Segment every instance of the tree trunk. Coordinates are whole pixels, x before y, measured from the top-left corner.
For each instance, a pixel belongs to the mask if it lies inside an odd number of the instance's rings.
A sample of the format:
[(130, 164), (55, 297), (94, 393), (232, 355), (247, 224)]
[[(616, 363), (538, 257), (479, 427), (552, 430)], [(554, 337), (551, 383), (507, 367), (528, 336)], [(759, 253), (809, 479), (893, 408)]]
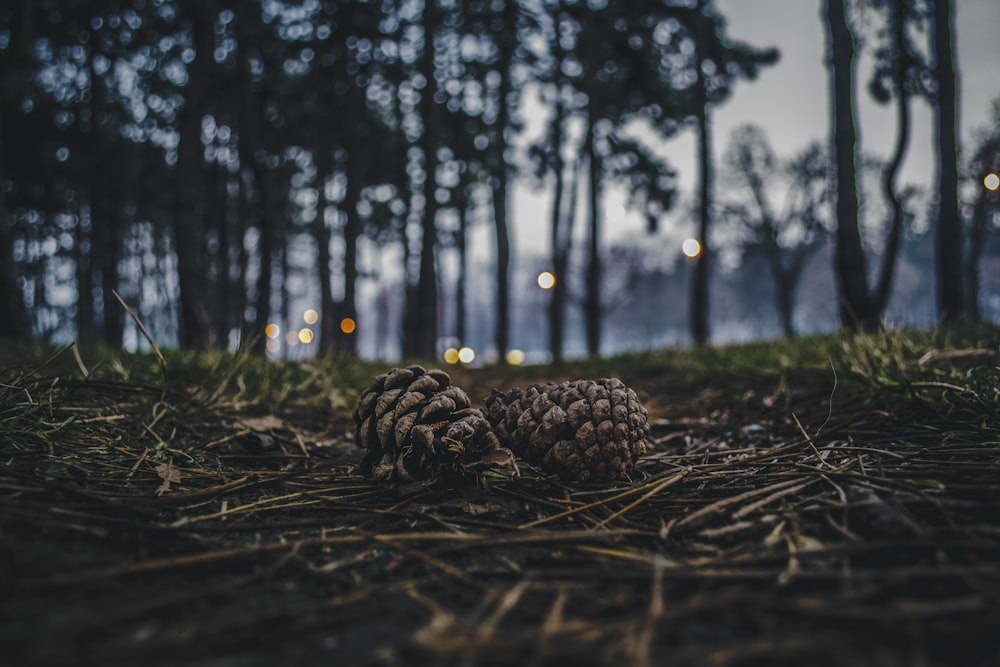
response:
[[(124, 325), (124, 312), (121, 305), (115, 297), (113, 292), (120, 291), (119, 284), (118, 266), (121, 257), (122, 229), (119, 218), (119, 208), (112, 202), (106, 201), (112, 197), (106, 185), (102, 185), (100, 191), (94, 192), (96, 198), (104, 200), (101, 206), (100, 220), (96, 221), (96, 242), (95, 247), (98, 251), (94, 255), (101, 274), (102, 310), (102, 328), (101, 337), (104, 343), (112, 347), (121, 347), (122, 337)], [(101, 173), (103, 169), (98, 168), (96, 172)]]
[(455, 304), (455, 335), (460, 344), (466, 344), (467, 335), (466, 292), (468, 281), (467, 231), (469, 221), (469, 198), (467, 193), (466, 186), (460, 186), (456, 192), (456, 207), (458, 214), (458, 228), (455, 241), (458, 254), (458, 274), (456, 283)]
[(496, 41), (500, 54), (497, 70), (500, 77), (497, 105), (496, 134), (493, 150), (496, 156), (497, 177), (494, 181), (493, 201), (497, 248), (497, 290), (495, 342), (499, 359), (504, 359), (509, 345), (509, 291), (510, 235), (508, 216), (508, 186), (510, 178), (510, 170), (506, 155), (508, 146), (507, 133), (510, 122), (511, 68), (514, 52), (517, 47), (517, 5), (513, 2), (505, 2), (501, 13), (502, 25)]
[[(335, 307), (332, 292), (332, 279), (330, 245), (331, 239), (330, 232), (326, 218), (327, 212), (334, 210), (328, 201), (320, 210), (313, 224), (313, 229), (317, 247), (317, 275), (320, 291), (320, 309), (319, 354), (324, 355), (332, 353), (334, 349), (334, 341), (339, 328), (336, 318)], [(325, 177), (329, 172), (321, 171), (324, 177), (320, 182), (325, 191)]]
[(825, 0), (825, 20), (828, 38), (828, 66), (831, 72), (832, 126), (832, 137), (836, 182), (836, 224), (835, 271), (839, 293), (841, 325), (846, 328), (875, 328), (880, 321), (872, 306), (868, 289), (866, 263), (859, 230), (856, 162), (857, 148), (854, 102), (854, 43), (845, 12), (845, 0)]
[[(10, 3), (11, 20), (9, 25), (18, 27), (9, 32), (6, 53), (0, 53), (0, 184), (5, 182), (4, 161), (11, 153), (5, 143), (6, 134), (11, 130), (6, 124), (10, 122), (9, 110), (15, 109), (24, 82), (33, 43), (31, 20), (32, 2), (20, 3)], [(9, 214), (6, 189), (0, 186), (0, 339), (19, 340), (30, 340), (33, 335), (32, 324), (25, 305), (22, 291), (18, 284), (18, 277), (13, 258), (13, 234), (8, 219)]]
[[(245, 65), (240, 74), (239, 142), (238, 147), (240, 163), (251, 172), (258, 199), (255, 214), (259, 234), (257, 251), (259, 262), (254, 309), (255, 315), (252, 325), (246, 325), (248, 339), (252, 342), (252, 350), (260, 355), (266, 352), (265, 328), (271, 313), (272, 283), (274, 275), (274, 264), (278, 257), (280, 240), (277, 220), (281, 214), (271, 182), (271, 173), (264, 160), (266, 151), (261, 123), (263, 112), (260, 96), (251, 79), (249, 67)], [(245, 19), (238, 19), (236, 25), (238, 40), (246, 59), (246, 45), (251, 44), (253, 38)]]
[(588, 102), (587, 111), (587, 131), (584, 149), (588, 152), (589, 200), (589, 213), (590, 217), (588, 267), (586, 280), (585, 322), (588, 355), (592, 358), (598, 357), (600, 353), (601, 317), (601, 306), (600, 283), (601, 269), (600, 246), (600, 160), (596, 147), (596, 135), (594, 127), (596, 119), (593, 113), (592, 102)]
[[(712, 185), (713, 167), (711, 151), (710, 114), (706, 86), (700, 65), (708, 59), (703, 52), (707, 39), (703, 14), (699, 11), (696, 66), (697, 70), (695, 85), (697, 100), (699, 191), (699, 217), (698, 240), (702, 248), (695, 263), (691, 292), (690, 310), (692, 339), (695, 345), (700, 346), (706, 345), (710, 338), (709, 313), (709, 287), (710, 265), (709, 229), (712, 203)], [(699, 10), (703, 9), (703, 3), (699, 3)]]
[[(364, 164), (368, 158), (362, 154), (362, 141), (354, 141), (348, 155), (347, 170), (347, 181), (343, 207), (345, 219), (343, 231), (344, 243), (343, 269), (344, 273), (344, 293), (337, 317), (338, 322), (348, 317), (357, 322), (356, 294), (358, 274), (358, 242), (362, 232), (362, 222), (358, 212), (361, 190), (364, 180)], [(344, 332), (338, 324), (336, 332), (336, 353), (352, 356), (356, 355), (357, 334)], [(360, 136), (360, 129), (357, 129), (356, 138), (363, 141), (364, 137)], [(359, 128), (356, 118), (349, 127)], [(361, 95), (363, 91), (358, 90), (356, 94)]]
[[(8, 209), (5, 189), (0, 186), (0, 339), (19, 340), (31, 340), (32, 330), (24, 301), (24, 296), (19, 286), (13, 256), (13, 235), (8, 220)], [(3, 144), (4, 127), (3, 122), (5, 120), (2, 97), (0, 97), (0, 183), (4, 182), (3, 160), (6, 155)]]
[(966, 311), (965, 315), (968, 322), (978, 324), (981, 320), (981, 313), (979, 307), (979, 267), (985, 240), (985, 235), (989, 215), (986, 194), (980, 191), (975, 202), (970, 232), (968, 256), (963, 264), (965, 273), (965, 299)]
[(562, 158), (563, 138), (563, 128), (565, 121), (565, 109), (562, 99), (562, 85), (557, 85), (555, 95), (555, 106), (551, 125), (553, 160), (553, 168), (555, 182), (551, 220), (551, 253), (552, 269), (555, 276), (555, 283), (552, 288), (549, 304), (549, 341), (552, 361), (557, 363), (563, 361), (564, 323), (565, 325), (566, 263), (563, 202), (564, 196), (565, 165)]
[(205, 168), (201, 138), (203, 116), (213, 73), (215, 2), (209, 0), (192, 5), (191, 17), (195, 58), (189, 65), (189, 78), (184, 90), (184, 103), (178, 118), (179, 142), (175, 172), (178, 190), (174, 233), (180, 301), (180, 340), (182, 347), (200, 349), (207, 348), (210, 339), (211, 323), (205, 299), (205, 285), (206, 275), (204, 240), (200, 226), (205, 198), (204, 186)]
[(252, 350), (260, 354), (266, 350), (266, 341), (264, 331), (270, 315), (275, 254), (274, 229), (269, 192), (267, 168), (258, 161), (252, 161), (252, 171), (260, 199), (259, 203), (260, 209), (258, 223), (259, 230), (257, 252), (259, 260), (259, 272), (257, 278), (254, 326), (248, 328), (249, 337), (252, 342)]
[(893, 51), (893, 83), (896, 111), (896, 143), (892, 156), (883, 173), (882, 182), (883, 195), (890, 205), (889, 233), (883, 253), (882, 264), (874, 298), (874, 306), (880, 319), (885, 313), (891, 293), (891, 287), (903, 232), (904, 212), (896, 187), (896, 180), (908, 147), (910, 130), (909, 94), (906, 83), (911, 58), (907, 48), (905, 30), (905, 4), (903, 0), (892, 0), (888, 6), (890, 21), (890, 38)]
[(215, 205), (217, 236), (216, 266), (218, 275), (216, 288), (217, 300), (215, 330), (216, 344), (223, 349), (228, 349), (230, 332), (233, 325), (231, 317), (232, 291), (231, 266), (231, 249), (233, 245), (232, 233), (228, 211), (229, 201), (227, 187), (227, 172), (222, 164), (214, 165), (212, 180), (214, 185), (213, 201)]
[(433, 97), (435, 88), (434, 37), (439, 19), (434, 0), (425, 0), (422, 18), (424, 34), (424, 46), (421, 61), (421, 71), (427, 82), (421, 93), (419, 107), (423, 128), (419, 143), (423, 157), (424, 182), (422, 187), (423, 205), (421, 225), (421, 241), (415, 310), (413, 314), (414, 330), (405, 331), (403, 335), (416, 337), (414, 353), (427, 360), (436, 357), (438, 307), (437, 290), (437, 274), (435, 262), (435, 248), (437, 244), (437, 232), (436, 219), (439, 206), (436, 199), (436, 175), (438, 164), (437, 154), (439, 133), (437, 107)]
[(710, 181), (711, 175), (710, 158), (706, 156), (708, 149), (707, 123), (702, 112), (699, 116), (699, 167), (700, 171), (699, 188), (699, 214), (698, 241), (700, 245), (700, 253), (695, 261), (690, 305), (692, 339), (695, 345), (702, 346), (707, 344), (710, 339), (709, 306), (710, 249), (708, 240), (709, 230), (710, 203), (709, 199), (711, 190)]
[(85, 212), (79, 208), (76, 222), (73, 254), (77, 287), (76, 314), (76, 336), (79, 341), (95, 341), (98, 335), (95, 320), (93, 271), (92, 267), (92, 255), (95, 242), (92, 223), (93, 207), (88, 204)]
[[(318, 118), (316, 129), (316, 145), (315, 158), (320, 206), (312, 226), (312, 230), (317, 248), (317, 279), (319, 284), (320, 300), (319, 340), (318, 351), (320, 355), (330, 355), (334, 350), (335, 340), (340, 330), (336, 315), (332, 289), (332, 274), (330, 244), (331, 238), (328, 216), (340, 215), (331, 202), (327, 198), (327, 184), (334, 176), (334, 142), (331, 119)], [(318, 92), (322, 105), (331, 105), (330, 96), (325, 89)]]
[(793, 312), (794, 312), (794, 294), (797, 278), (788, 271), (780, 270), (774, 272), (776, 295), (776, 303), (784, 337), (792, 339), (795, 335)]
[(962, 233), (958, 193), (958, 145), (957, 134), (958, 112), (958, 76), (953, 48), (953, 6), (951, 0), (934, 0), (932, 28), (936, 79), (938, 84), (937, 105), (935, 117), (937, 165), (938, 212), (935, 262), (937, 282), (936, 293), (939, 319), (942, 323), (953, 324), (961, 321), (964, 313), (962, 282)]

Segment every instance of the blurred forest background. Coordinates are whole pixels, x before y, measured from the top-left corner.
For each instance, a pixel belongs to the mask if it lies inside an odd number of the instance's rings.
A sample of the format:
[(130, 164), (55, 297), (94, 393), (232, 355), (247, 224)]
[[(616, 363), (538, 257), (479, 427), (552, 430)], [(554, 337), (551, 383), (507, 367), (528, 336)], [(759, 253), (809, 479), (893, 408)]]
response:
[[(776, 48), (739, 41), (712, 0), (17, 0), (4, 0), (0, 13), (0, 337), (51, 342), (97, 341), (134, 350), (148, 345), (136, 318), (157, 344), (197, 349), (250, 347), (265, 355), (298, 358), (319, 354), (433, 358), (530, 361), (880, 325), (951, 323), (1000, 318), (1000, 199), (1000, 97), (993, 105), (990, 124), (968, 137), (959, 137), (953, 0), (825, 0), (815, 3), (828, 54), (829, 140), (779, 155), (752, 118), (727, 137), (713, 133), (713, 111), (781, 58)], [(909, 146), (915, 104), (932, 108), (935, 162), (930, 189), (903, 183), (899, 173)], [(856, 103), (863, 94), (895, 110), (892, 154), (869, 156), (857, 142)], [(696, 135), (695, 195), (683, 197), (663, 146), (684, 131)], [(614, 243), (603, 242), (610, 193), (647, 222), (646, 234)], [(514, 220), (514, 188), (543, 190), (550, 205), (527, 220)], [(537, 253), (514, 252), (512, 229), (531, 238)], [(681, 247), (669, 225), (687, 219), (692, 238)], [(871, 68), (857, 67), (861, 49)]]

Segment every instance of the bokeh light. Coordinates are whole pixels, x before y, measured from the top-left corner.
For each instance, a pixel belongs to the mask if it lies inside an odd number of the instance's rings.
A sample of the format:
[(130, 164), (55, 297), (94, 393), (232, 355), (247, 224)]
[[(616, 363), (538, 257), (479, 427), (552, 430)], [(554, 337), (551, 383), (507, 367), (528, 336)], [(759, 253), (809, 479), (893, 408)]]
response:
[(542, 271), (537, 278), (537, 284), (543, 289), (547, 290), (554, 287), (556, 280), (555, 275), (549, 271)]
[(985, 176), (984, 181), (984, 185), (988, 190), (993, 191), (997, 191), (1000, 187), (1000, 175), (994, 173), (990, 173)]
[(277, 340), (272, 338), (267, 340), (265, 345), (268, 352), (277, 353), (280, 349), (280, 342)]
[(475, 351), (470, 347), (463, 347), (458, 350), (458, 360), (462, 363), (467, 364), (472, 362), (475, 358)]
[(702, 248), (700, 242), (694, 238), (687, 238), (682, 244), (682, 251), (684, 255), (690, 258), (696, 258), (701, 254)]
[(506, 360), (509, 365), (516, 366), (523, 364), (526, 358), (525, 351), (518, 349), (511, 349), (506, 354)]
[(459, 351), (455, 348), (451, 347), (446, 349), (443, 355), (443, 357), (446, 363), (453, 364), (458, 363), (459, 359)]
[(314, 338), (314, 334), (312, 330), (307, 328), (303, 328), (298, 331), (297, 337), (299, 341), (304, 344), (310, 344)]
[(341, 319), (340, 328), (343, 333), (348, 334), (353, 333), (356, 329), (356, 324), (355, 320), (349, 317)]
[(299, 343), (297, 332), (293, 331), (288, 331), (285, 336), (285, 342), (289, 347), (293, 347)]
[(318, 321), (319, 317), (318, 311), (314, 309), (307, 309), (303, 314), (303, 320), (306, 324), (313, 325)]
[(266, 337), (270, 339), (275, 339), (279, 337), (280, 333), (280, 327), (274, 323), (270, 323), (266, 325), (264, 332)]

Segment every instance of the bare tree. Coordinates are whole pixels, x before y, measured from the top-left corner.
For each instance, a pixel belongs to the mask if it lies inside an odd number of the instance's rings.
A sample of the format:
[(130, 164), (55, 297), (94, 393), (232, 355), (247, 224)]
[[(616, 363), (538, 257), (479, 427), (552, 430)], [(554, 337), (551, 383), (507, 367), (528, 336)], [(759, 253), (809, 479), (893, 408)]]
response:
[[(734, 181), (743, 184), (743, 189), (729, 188), (729, 197), (719, 202), (723, 218), (740, 229), (739, 244), (742, 250), (758, 249), (770, 269), (775, 285), (775, 303), (784, 334), (789, 337), (794, 336), (794, 315), (795, 293), (808, 260), (826, 243), (830, 233), (826, 204), (828, 200), (828, 155), (818, 143), (811, 144), (789, 160), (779, 160), (774, 154), (762, 129), (753, 125), (744, 125), (734, 130), (723, 161)], [(775, 193), (782, 196), (780, 207), (772, 203)]]

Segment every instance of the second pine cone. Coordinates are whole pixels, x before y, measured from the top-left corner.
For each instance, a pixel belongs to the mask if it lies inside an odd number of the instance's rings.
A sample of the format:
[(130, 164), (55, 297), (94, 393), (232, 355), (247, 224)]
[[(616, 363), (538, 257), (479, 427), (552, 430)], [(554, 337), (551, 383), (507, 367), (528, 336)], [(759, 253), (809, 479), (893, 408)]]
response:
[(557, 384), (533, 385), (526, 390), (514, 389), (508, 392), (493, 391), (486, 403), (486, 413), (498, 437), (517, 455), (545, 471), (558, 474), (562, 479), (580, 481), (606, 481), (629, 480), (637, 458), (646, 454), (646, 442), (649, 430), (646, 411), (640, 403), (634, 391), (617, 378), (605, 378), (594, 380), (578, 380)]

